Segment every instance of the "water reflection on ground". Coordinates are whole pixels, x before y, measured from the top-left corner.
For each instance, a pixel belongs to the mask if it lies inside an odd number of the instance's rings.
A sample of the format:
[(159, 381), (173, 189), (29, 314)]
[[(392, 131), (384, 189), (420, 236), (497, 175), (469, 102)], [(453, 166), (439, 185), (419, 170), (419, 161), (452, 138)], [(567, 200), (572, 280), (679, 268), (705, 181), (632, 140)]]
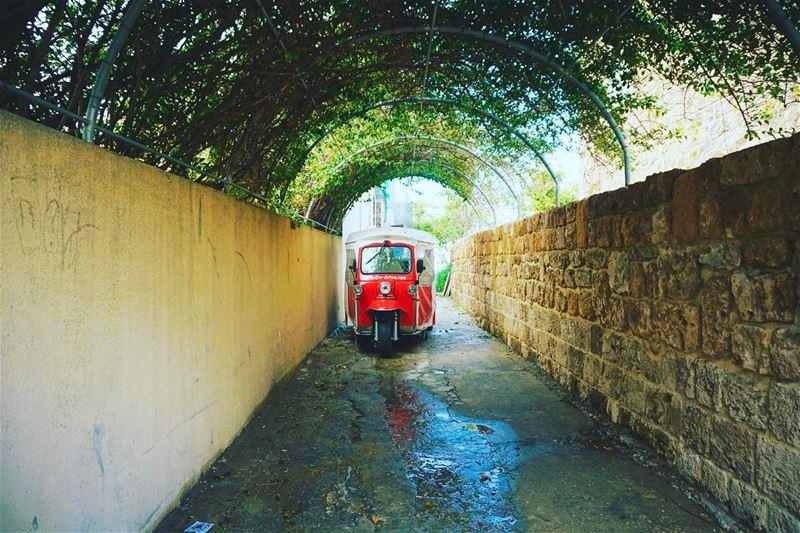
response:
[(471, 530), (494, 531), (507, 531), (521, 526), (519, 514), (512, 502), (516, 462), (519, 454), (516, 435), (511, 426), (503, 422), (471, 418), (457, 414), (435, 395), (409, 381), (405, 381), (393, 386), (384, 386), (381, 391), (385, 398), (385, 418), (392, 438), (408, 469), (408, 475), (415, 484), (417, 508), (423, 512), (456, 525), (462, 523)]
[(633, 531), (666, 532), (713, 531), (716, 523), (704, 510), (675, 488), (680, 482), (651, 463), (645, 466), (616, 438), (579, 410), (548, 376), (475, 325), (444, 300), (437, 310), (439, 323), (428, 341), (399, 343), (396, 357), (386, 359), (357, 349), (351, 336), (343, 331), (319, 344), (295, 373), (278, 385), (244, 430), (160, 524), (156, 531), (182, 531), (196, 520), (214, 524), (214, 532), (238, 531), (387, 532), (580, 531), (605, 532)]

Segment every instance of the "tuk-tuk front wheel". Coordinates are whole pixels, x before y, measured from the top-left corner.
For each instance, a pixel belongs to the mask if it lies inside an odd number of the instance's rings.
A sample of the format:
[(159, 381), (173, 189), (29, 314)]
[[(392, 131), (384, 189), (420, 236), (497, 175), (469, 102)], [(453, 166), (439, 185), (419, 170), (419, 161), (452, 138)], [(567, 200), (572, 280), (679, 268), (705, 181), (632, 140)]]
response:
[(377, 347), (379, 352), (383, 355), (388, 355), (391, 351), (392, 345), (393, 325), (392, 321), (382, 320), (377, 322), (377, 330), (378, 334)]
[(358, 347), (360, 351), (365, 352), (372, 350), (373, 346), (373, 340), (372, 335), (356, 335), (356, 342)]

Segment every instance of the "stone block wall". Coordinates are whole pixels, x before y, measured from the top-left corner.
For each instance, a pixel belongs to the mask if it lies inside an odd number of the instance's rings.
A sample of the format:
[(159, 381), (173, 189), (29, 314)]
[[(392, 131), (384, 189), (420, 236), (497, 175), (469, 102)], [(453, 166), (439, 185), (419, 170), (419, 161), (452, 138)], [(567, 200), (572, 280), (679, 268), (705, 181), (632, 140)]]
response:
[(702, 485), (751, 528), (800, 532), (800, 216), (800, 134), (709, 161), (696, 169), (665, 172), (626, 188), (602, 194), (462, 239), (452, 248), (453, 299), (485, 327), (545, 369), (562, 384), (637, 433), (685, 475)]

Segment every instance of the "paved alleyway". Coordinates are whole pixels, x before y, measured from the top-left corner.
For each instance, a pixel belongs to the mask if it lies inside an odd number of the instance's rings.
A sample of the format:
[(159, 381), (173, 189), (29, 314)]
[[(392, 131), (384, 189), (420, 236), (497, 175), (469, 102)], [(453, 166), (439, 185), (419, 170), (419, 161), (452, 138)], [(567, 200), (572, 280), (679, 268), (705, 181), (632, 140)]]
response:
[(584, 414), (539, 370), (480, 329), (447, 301), (440, 300), (439, 323), (429, 341), (404, 344), (395, 359), (359, 353), (348, 335), (333, 336), (317, 347), (300, 368), (277, 388), (243, 432), (158, 528), (164, 531), (182, 530), (196, 520), (215, 523), (215, 531), (375, 531), (710, 531), (717, 527), (708, 514), (672, 486), (673, 481), (658, 474), (659, 466), (630, 458), (642, 454), (637, 445), (629, 446)]

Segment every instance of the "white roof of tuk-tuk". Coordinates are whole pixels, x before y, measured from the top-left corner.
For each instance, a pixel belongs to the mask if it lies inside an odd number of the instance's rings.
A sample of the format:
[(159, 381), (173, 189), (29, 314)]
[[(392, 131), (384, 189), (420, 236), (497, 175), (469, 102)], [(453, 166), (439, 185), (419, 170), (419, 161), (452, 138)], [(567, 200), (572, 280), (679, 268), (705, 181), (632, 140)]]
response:
[(354, 245), (363, 242), (379, 242), (385, 240), (406, 242), (413, 245), (424, 244), (435, 245), (436, 239), (430, 234), (420, 230), (402, 227), (386, 227), (382, 228), (374, 228), (353, 232), (348, 235), (345, 241), (347, 245)]

